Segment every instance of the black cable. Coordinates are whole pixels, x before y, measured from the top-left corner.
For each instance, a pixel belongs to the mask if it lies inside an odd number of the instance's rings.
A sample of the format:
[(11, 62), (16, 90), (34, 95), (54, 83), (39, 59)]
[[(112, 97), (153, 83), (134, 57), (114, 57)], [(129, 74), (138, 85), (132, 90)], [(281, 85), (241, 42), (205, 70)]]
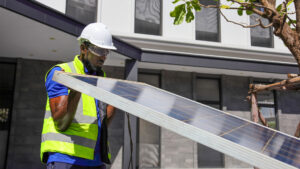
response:
[(130, 160), (128, 165), (128, 169), (130, 169), (130, 163), (131, 165), (131, 169), (133, 169), (133, 164), (132, 159), (133, 161), (132, 157), (133, 147), (132, 135), (131, 132), (131, 128), (129, 116), (129, 113), (126, 112), (127, 117), (128, 121), (128, 128), (130, 139)]

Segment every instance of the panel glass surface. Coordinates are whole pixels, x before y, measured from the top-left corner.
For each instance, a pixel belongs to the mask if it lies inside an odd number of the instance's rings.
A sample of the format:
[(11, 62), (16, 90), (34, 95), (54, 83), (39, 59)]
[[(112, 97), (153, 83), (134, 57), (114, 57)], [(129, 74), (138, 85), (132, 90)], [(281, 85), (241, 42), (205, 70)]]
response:
[(285, 135), (278, 132), (236, 117), (216, 109), (173, 94), (151, 86), (141, 83), (124, 81), (106, 78), (97, 78), (82, 76), (78, 76), (72, 75), (73, 77), (109, 92), (117, 95), (167, 115), (181, 121), (212, 133), (235, 143), (266, 155), (293, 166), (300, 168), (300, 140), (296, 138)]

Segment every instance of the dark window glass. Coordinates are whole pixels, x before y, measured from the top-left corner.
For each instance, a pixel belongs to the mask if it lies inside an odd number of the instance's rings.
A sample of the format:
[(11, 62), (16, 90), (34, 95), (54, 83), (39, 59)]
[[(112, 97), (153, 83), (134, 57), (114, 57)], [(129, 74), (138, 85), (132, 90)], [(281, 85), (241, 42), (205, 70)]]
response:
[(219, 102), (219, 81), (215, 79), (205, 79), (199, 78), (201, 79), (197, 79), (197, 85), (195, 86), (196, 88), (195, 90), (197, 91), (196, 98), (196, 100), (203, 101), (214, 101)]
[[(195, 96), (197, 101), (207, 105), (215, 108), (220, 109), (220, 83), (219, 79), (201, 78), (197, 78), (196, 81), (195, 90), (196, 94)], [(210, 168), (214, 167), (217, 168), (224, 167), (224, 154), (221, 153), (203, 145), (199, 144), (197, 145), (198, 159), (198, 167), (201, 168), (206, 167)]]
[[(219, 24), (219, 13), (218, 9), (214, 8), (202, 8), (201, 11), (197, 12), (196, 13), (196, 40), (200, 40), (211, 41), (219, 42), (220, 40), (219, 36), (220, 38), (219, 31), (220, 33)], [(200, 3), (204, 5), (217, 5), (218, 3), (217, 1), (209, 0), (199, 0)]]
[(10, 64), (0, 63), (0, 72), (6, 72), (0, 74), (0, 119), (0, 130), (8, 130), (9, 124), (9, 114), (11, 111), (13, 99), (14, 79), (15, 70), (15, 66), (14, 64)]
[[(273, 41), (272, 28), (263, 28), (259, 26), (252, 28), (250, 28), (251, 36), (251, 45), (254, 46), (267, 47), (272, 48), (273, 46)], [(263, 18), (256, 14), (252, 14), (251, 16), (250, 14), (250, 25), (254, 25), (258, 23), (257, 19), (259, 19), (259, 17), (264, 25), (268, 25), (269, 23), (269, 21), (267, 19)]]
[(66, 15), (82, 23), (87, 24), (92, 23), (96, 21), (97, 9), (97, 0), (67, 0), (66, 9)]
[(266, 120), (268, 124), (268, 126), (272, 128), (277, 129), (276, 111), (274, 97), (275, 99), (274, 91), (264, 91), (257, 93), (257, 101), (259, 109), (263, 116)]
[(11, 113), (12, 108), (13, 104), (14, 84), (15, 72), (15, 64), (12, 64), (0, 63), (0, 72), (4, 72), (0, 74), (0, 157), (4, 157), (0, 159), (0, 168), (5, 168), (6, 157), (7, 153), (7, 143), (9, 134)]
[(161, 35), (161, 0), (136, 0), (135, 3), (135, 33), (149, 34), (152, 35)]
[[(160, 127), (151, 123), (148, 122), (142, 119), (138, 119), (138, 132), (137, 157), (137, 168), (159, 168), (160, 166), (160, 150), (161, 146), (160, 139)], [(160, 74), (152, 73), (139, 73), (138, 77), (138, 81), (143, 82), (156, 87), (160, 87)]]

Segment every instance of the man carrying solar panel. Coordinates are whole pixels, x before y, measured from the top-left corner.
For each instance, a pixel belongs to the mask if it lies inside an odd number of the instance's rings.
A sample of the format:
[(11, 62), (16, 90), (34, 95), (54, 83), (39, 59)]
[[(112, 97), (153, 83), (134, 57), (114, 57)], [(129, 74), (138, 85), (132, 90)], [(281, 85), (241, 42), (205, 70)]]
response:
[(41, 159), (43, 163), (47, 163), (47, 168), (66, 169), (80, 169), (84, 168), (97, 169), (106, 169), (104, 163), (110, 164), (110, 154), (108, 150), (107, 137), (107, 124), (114, 114), (114, 107), (101, 102), (87, 95), (69, 89), (65, 86), (58, 83), (52, 80), (54, 71), (62, 71), (80, 74), (84, 74), (100, 76), (106, 77), (106, 73), (102, 70), (102, 66), (110, 50), (115, 48), (112, 42), (112, 37), (109, 31), (105, 25), (101, 23), (93, 23), (86, 26), (78, 39), (80, 43), (80, 55), (75, 56), (74, 61), (66, 63), (59, 64), (50, 69), (46, 75), (47, 102), (43, 127), (41, 149)]

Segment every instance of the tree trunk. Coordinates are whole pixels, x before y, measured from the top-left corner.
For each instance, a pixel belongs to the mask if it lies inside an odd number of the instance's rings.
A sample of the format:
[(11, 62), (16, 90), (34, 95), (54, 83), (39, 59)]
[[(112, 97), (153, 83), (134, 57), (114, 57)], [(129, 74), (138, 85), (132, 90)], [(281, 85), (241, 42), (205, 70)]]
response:
[[(284, 18), (279, 15), (277, 15), (273, 17), (271, 21), (274, 23), (274, 34), (282, 39), (282, 40), (289, 50), (290, 50), (298, 64), (299, 71), (300, 73), (300, 44), (299, 37), (296, 31), (292, 30), (289, 25), (285, 22), (283, 24)], [(299, 9), (299, 14), (300, 12), (300, 7)], [(299, 1), (300, 3), (300, 0), (298, 0)], [(300, 26), (299, 29), (300, 31)], [(300, 21), (300, 18), (299, 19)]]
[(259, 120), (259, 116), (258, 113), (259, 109), (258, 111), (257, 99), (256, 94), (252, 93), (251, 94), (251, 107), (252, 121), (254, 121), (256, 124)]
[(294, 2), (296, 13), (296, 31), (298, 35), (298, 40), (300, 37), (300, 9), (299, 11), (300, 7), (300, 0), (294, 0)]

